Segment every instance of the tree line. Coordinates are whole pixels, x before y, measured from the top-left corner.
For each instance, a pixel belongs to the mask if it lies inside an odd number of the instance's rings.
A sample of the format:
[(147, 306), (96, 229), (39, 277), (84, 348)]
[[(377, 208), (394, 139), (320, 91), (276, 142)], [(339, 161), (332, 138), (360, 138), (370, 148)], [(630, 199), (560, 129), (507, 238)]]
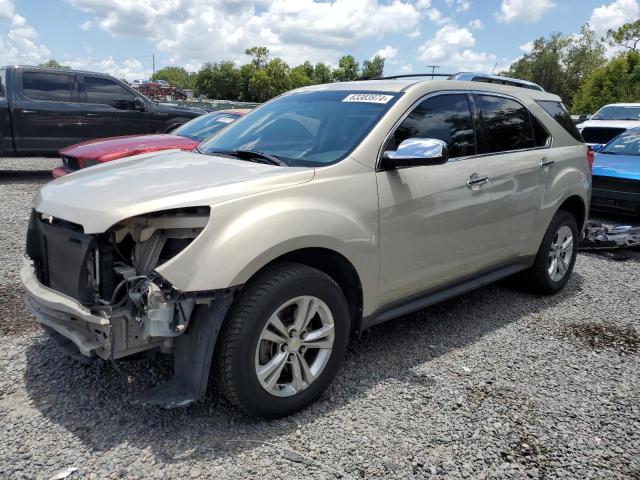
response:
[[(620, 102), (640, 102), (640, 20), (622, 26), (616, 30), (609, 30), (604, 38), (598, 38), (593, 30), (587, 25), (583, 26), (579, 35), (566, 35), (555, 33), (546, 38), (542, 37), (534, 41), (531, 51), (510, 66), (502, 75), (532, 81), (542, 86), (545, 90), (559, 95), (572, 113), (579, 114), (592, 114), (605, 104)], [(619, 53), (608, 60), (605, 56), (605, 45), (616, 48)]]
[(362, 65), (351, 55), (345, 55), (339, 60), (337, 69), (323, 63), (313, 64), (307, 61), (300, 65), (291, 67), (279, 57), (270, 58), (267, 47), (252, 47), (244, 51), (251, 61), (238, 67), (232, 60), (207, 63), (197, 72), (191, 74), (181, 67), (171, 66), (160, 69), (152, 76), (152, 80), (166, 80), (179, 87), (194, 89), (194, 96), (203, 96), (209, 98), (253, 102), (263, 102), (288, 90), (309, 85), (380, 77), (384, 70), (384, 59), (379, 56), (363, 61)]

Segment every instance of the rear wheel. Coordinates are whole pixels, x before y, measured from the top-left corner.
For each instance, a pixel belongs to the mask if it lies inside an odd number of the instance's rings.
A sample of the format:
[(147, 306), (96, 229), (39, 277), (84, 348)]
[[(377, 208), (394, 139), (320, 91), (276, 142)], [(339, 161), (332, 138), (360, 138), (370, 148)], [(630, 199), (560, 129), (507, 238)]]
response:
[(531, 289), (540, 294), (554, 294), (563, 288), (570, 278), (576, 259), (579, 234), (575, 219), (571, 214), (563, 210), (559, 210), (552, 220), (546, 232), (538, 252), (533, 266), (527, 271), (525, 276)]
[(217, 349), (217, 377), (221, 391), (230, 401), (250, 414), (270, 418), (279, 417), (296, 412), (316, 400), (328, 386), (339, 368), (347, 346), (349, 329), (349, 315), (346, 300), (339, 286), (324, 273), (305, 265), (286, 263), (270, 268), (248, 283), (232, 309), (223, 331), (220, 344)]

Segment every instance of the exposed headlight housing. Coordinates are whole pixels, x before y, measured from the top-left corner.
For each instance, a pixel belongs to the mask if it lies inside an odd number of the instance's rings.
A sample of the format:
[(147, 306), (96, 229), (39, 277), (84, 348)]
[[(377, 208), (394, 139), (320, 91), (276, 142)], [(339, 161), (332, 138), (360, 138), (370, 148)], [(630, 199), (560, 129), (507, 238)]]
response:
[(210, 219), (210, 207), (191, 207), (161, 211), (129, 218), (118, 223), (112, 227), (112, 239), (114, 247), (122, 260), (129, 262), (139, 275), (146, 275), (181, 252), (203, 231)]

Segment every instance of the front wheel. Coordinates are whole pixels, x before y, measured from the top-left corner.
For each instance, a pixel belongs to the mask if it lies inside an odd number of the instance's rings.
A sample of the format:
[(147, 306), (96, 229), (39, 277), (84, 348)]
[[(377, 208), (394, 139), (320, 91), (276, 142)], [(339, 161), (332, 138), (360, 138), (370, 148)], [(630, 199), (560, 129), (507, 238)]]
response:
[(217, 380), (222, 393), (233, 403), (250, 414), (268, 418), (276, 418), (296, 412), (316, 400), (328, 386), (338, 370), (347, 347), (349, 331), (349, 316), (347, 303), (340, 287), (323, 272), (301, 264), (287, 263), (271, 267), (248, 283), (233, 307), (226, 322), (217, 351)]
[(526, 273), (527, 280), (531, 289), (540, 294), (552, 294), (561, 290), (569, 280), (576, 260), (579, 234), (575, 219), (571, 214), (563, 210), (559, 210), (553, 218), (545, 234), (533, 265)]

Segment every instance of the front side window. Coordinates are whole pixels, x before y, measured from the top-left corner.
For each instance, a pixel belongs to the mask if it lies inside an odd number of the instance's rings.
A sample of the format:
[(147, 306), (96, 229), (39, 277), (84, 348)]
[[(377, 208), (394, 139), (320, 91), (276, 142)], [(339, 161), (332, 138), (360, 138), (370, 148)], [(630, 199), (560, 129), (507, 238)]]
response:
[(108, 105), (116, 108), (125, 109), (131, 109), (134, 107), (135, 95), (116, 82), (107, 78), (101, 77), (84, 76), (84, 90), (87, 103)]
[(484, 122), (484, 136), (483, 153), (492, 153), (531, 148), (536, 147), (532, 126), (528, 110), (518, 102), (507, 98), (489, 95), (478, 95)]
[(287, 165), (306, 166), (321, 166), (337, 162), (347, 156), (369, 132), (382, 116), (397, 99), (399, 94), (388, 92), (358, 92), (325, 90), (292, 93), (268, 102), (222, 130), (199, 146), (199, 151), (206, 154), (229, 153), (251, 150), (276, 157)]
[(58, 73), (40, 72), (29, 72), (25, 71), (22, 75), (23, 89), (23, 94), (30, 99), (42, 101), (65, 102), (73, 102), (73, 79), (71, 75)]
[(430, 138), (444, 141), (448, 146), (450, 158), (462, 157), (476, 154), (473, 120), (467, 95), (463, 94), (446, 94), (428, 98), (419, 104), (400, 125), (395, 132), (387, 149), (395, 150), (403, 140), (414, 138)]
[(601, 151), (602, 153), (618, 155), (625, 155), (640, 156), (640, 129), (635, 129), (621, 134), (609, 142)]
[(172, 134), (192, 139), (200, 142), (204, 140), (236, 120), (241, 117), (239, 115), (226, 113), (210, 113), (196, 118), (177, 128)]

